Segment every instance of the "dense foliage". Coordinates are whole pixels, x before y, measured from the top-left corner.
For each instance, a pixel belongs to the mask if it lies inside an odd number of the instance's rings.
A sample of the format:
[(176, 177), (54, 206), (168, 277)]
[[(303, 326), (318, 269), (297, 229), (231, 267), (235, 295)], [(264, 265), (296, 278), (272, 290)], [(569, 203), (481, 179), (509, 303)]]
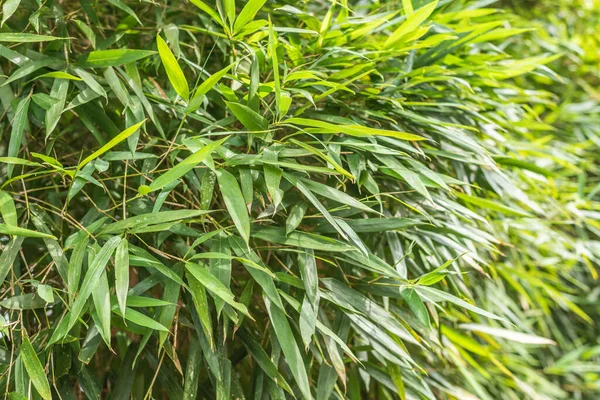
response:
[(11, 398), (216, 399), (594, 399), (600, 396), (600, 372), (598, 260), (600, 256), (600, 172), (597, 166), (600, 136), (600, 5), (597, 0), (481, 1), (453, 0), (352, 1), (108, 1), (4, 0), (0, 33), (0, 277), (1, 285), (0, 391)]

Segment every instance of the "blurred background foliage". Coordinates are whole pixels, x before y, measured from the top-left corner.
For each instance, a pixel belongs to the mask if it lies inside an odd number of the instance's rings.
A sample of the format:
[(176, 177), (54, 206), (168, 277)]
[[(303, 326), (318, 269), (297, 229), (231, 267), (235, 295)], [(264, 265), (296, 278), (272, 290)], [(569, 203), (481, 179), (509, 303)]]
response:
[(600, 142), (600, 2), (595, 0), (477, 1), (450, 0), (352, 1), (102, 1), (4, 0), (0, 33), (0, 268), (1, 288), (0, 389), (8, 398), (115, 399), (183, 398), (252, 399), (596, 399), (600, 394), (599, 294), (600, 220), (598, 153)]

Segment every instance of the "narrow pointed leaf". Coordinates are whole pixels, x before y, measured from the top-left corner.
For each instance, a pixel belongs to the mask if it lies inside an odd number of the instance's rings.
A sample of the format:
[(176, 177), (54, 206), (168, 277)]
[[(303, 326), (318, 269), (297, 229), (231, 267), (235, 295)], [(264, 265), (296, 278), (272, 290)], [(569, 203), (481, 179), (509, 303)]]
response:
[(184, 74), (175, 57), (165, 41), (159, 36), (157, 36), (157, 42), (158, 50), (161, 60), (166, 71), (172, 86), (175, 90), (185, 101), (189, 101), (189, 88)]

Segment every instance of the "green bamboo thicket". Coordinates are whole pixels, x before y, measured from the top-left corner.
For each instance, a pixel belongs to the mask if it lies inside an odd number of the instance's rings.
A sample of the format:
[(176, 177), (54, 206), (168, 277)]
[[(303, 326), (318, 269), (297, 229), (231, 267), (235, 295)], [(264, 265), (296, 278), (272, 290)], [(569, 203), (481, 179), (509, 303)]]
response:
[(0, 32), (0, 389), (9, 399), (419, 399), (596, 399), (600, 395), (599, 296), (600, 218), (598, 152), (600, 141), (600, 4), (597, 0), (521, 1), (456, 0), (334, 1), (198, 0), (180, 1), (4, 0)]

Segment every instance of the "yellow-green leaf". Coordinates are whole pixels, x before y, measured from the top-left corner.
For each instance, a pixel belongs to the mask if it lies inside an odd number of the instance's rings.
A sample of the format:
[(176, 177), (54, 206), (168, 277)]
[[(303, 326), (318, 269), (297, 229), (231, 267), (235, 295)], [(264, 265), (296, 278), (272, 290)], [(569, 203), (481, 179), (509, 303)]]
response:
[(77, 166), (77, 170), (79, 170), (87, 164), (100, 156), (136, 132), (145, 122), (145, 120), (126, 129), (120, 133), (99, 149), (86, 158)]
[(400, 40), (402, 37), (411, 33), (418, 29), (421, 25), (433, 12), (437, 6), (439, 0), (435, 0), (411, 14), (392, 34), (386, 41), (383, 47), (388, 48)]
[(424, 137), (410, 133), (404, 132), (381, 129), (367, 127), (360, 125), (338, 125), (318, 120), (294, 117), (283, 121), (281, 123), (304, 126), (305, 127), (316, 128), (315, 132), (327, 134), (344, 133), (353, 136), (363, 137), (370, 136), (383, 136), (392, 137), (403, 140), (418, 141), (427, 139)]
[(157, 36), (157, 44), (160, 57), (171, 84), (180, 97), (186, 101), (189, 101), (189, 88), (185, 76), (176, 59), (166, 42), (159, 36)]

